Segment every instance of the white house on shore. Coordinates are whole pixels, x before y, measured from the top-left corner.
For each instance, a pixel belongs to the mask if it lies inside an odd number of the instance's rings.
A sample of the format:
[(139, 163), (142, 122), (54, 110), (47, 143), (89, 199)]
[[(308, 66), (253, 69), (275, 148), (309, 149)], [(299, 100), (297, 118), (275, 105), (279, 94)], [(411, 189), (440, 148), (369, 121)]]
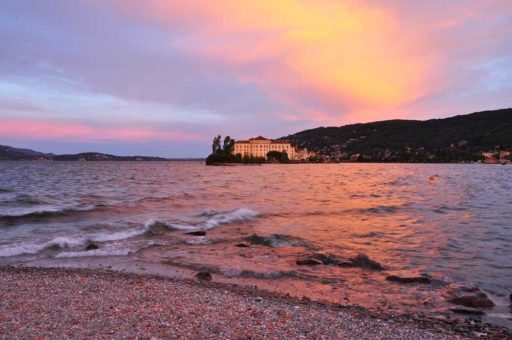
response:
[(281, 140), (276, 140), (268, 139), (259, 135), (258, 137), (247, 140), (236, 140), (233, 153), (236, 155), (239, 154), (243, 156), (262, 157), (267, 157), (268, 152), (273, 151), (286, 152), (290, 160), (306, 160), (308, 155), (307, 150), (297, 150), (288, 142)]

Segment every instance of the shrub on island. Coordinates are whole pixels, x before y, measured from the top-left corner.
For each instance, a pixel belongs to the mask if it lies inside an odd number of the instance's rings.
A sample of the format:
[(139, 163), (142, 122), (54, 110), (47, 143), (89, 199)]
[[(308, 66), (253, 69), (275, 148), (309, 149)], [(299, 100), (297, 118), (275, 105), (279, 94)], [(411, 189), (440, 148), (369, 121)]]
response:
[(270, 162), (289, 163), (289, 160), (288, 155), (285, 151), (281, 152), (277, 151), (269, 151), (267, 154), (267, 158)]

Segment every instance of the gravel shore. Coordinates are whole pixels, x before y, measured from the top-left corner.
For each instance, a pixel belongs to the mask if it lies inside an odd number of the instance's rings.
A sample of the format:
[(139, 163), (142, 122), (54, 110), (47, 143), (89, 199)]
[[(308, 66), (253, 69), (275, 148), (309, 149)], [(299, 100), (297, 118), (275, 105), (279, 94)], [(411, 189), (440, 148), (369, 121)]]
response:
[(24, 268), (0, 267), (0, 339), (25, 338), (151, 338), (232, 339), (267, 338), (327, 338), (331, 339), (350, 338), (428, 339), (477, 337), (506, 338), (511, 336), (499, 329), (463, 322), (446, 322), (430, 320), (417, 320), (410, 318), (377, 316), (361, 308), (346, 308), (299, 300), (253, 289), (208, 282), (187, 281), (120, 273), (102, 270)]

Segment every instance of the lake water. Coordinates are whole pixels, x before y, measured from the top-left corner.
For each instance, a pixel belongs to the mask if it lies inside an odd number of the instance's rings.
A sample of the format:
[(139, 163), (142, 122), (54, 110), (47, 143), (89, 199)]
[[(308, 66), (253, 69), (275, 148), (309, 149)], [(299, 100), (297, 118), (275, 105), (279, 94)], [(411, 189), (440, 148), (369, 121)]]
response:
[[(356, 304), (388, 312), (425, 314), (440, 317), (457, 317), (442, 295), (449, 283), (473, 283), (482, 288), (497, 306), (485, 309), (485, 320), (511, 327), (512, 317), (509, 296), (512, 286), (512, 166), (486, 165), (325, 164), (207, 167), (197, 162), (0, 162), (0, 264), (79, 266), (107, 265), (141, 271), (188, 276), (201, 269), (213, 272), (214, 280), (253, 285), (285, 293), (345, 304)], [(327, 254), (344, 262), (362, 253), (385, 267), (383, 271), (334, 265), (297, 265), (297, 260), (308, 258), (314, 254)], [(385, 276), (398, 271), (426, 275), (433, 281), (428, 284), (402, 284), (387, 281)], [(206, 236), (188, 235), (189, 231), (206, 231)], [(91, 242), (99, 247), (94, 250), (84, 250)], [(253, 235), (266, 237), (258, 241)]]

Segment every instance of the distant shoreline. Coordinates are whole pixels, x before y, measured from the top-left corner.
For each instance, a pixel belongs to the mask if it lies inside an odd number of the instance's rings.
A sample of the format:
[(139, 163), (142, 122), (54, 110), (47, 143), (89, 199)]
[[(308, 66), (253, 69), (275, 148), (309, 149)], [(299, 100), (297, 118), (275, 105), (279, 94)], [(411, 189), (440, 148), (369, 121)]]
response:
[(185, 159), (174, 159), (170, 159), (152, 160), (142, 160), (122, 159), (118, 160), (114, 159), (104, 160), (58, 160), (50, 159), (46, 160), (24, 159), (0, 159), (0, 162), (36, 162), (40, 163), (49, 162), (59, 163), (70, 162), (84, 163), (99, 162), (97, 163), (106, 162), (141, 162), (139, 163), (146, 162), (144, 163), (151, 162), (159, 162), (157, 163), (166, 162), (204, 162), (205, 160), (204, 158), (198, 159), (193, 158), (191, 159), (183, 158)]
[(82, 161), (205, 161), (205, 158), (201, 157), (187, 157), (179, 158), (173, 157), (169, 158), (154, 156), (142, 156), (138, 155), (130, 156), (120, 156), (98, 152), (84, 152), (73, 154), (60, 154), (46, 153), (28, 149), (17, 148), (5, 145), (0, 145), (0, 161)]
[[(352, 161), (342, 161), (338, 162), (300, 162), (278, 163), (260, 163), (256, 164), (232, 163), (220, 163), (210, 164), (207, 166), (249, 166), (272, 165), (303, 165), (307, 164), (316, 165), (349, 164), (411, 164), (426, 165), (433, 164), (442, 165), (440, 164), (449, 165), (469, 165), (473, 164), (492, 165), (510, 165), (512, 162), (498, 163), (474, 162), (475, 161), (461, 162), (389, 162), (381, 161), (383, 162), (374, 161), (370, 162)], [(51, 159), (47, 160), (23, 159), (0, 159), (0, 162), (22, 162), (43, 163), (47, 162), (54, 163), (98, 163), (115, 162), (126, 163), (130, 162), (135, 163), (149, 163), (154, 162), (154, 163), (177, 162), (203, 162), (207, 161), (203, 158), (198, 159), (194, 158), (189, 159), (185, 158), (181, 159), (142, 160), (124, 159), (115, 160), (117, 159), (99, 160), (55, 160)]]

